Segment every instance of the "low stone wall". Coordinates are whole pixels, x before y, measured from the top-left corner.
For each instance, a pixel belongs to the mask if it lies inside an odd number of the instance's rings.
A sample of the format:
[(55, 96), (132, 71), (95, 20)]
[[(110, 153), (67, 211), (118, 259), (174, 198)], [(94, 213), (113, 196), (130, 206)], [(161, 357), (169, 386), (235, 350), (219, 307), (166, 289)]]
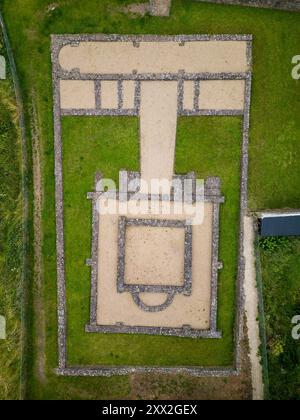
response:
[(247, 6), (254, 7), (269, 8), (285, 10), (294, 11), (300, 11), (300, 0), (286, 1), (288, 0), (196, 0), (196, 1), (208, 3), (226, 4), (235, 5)]

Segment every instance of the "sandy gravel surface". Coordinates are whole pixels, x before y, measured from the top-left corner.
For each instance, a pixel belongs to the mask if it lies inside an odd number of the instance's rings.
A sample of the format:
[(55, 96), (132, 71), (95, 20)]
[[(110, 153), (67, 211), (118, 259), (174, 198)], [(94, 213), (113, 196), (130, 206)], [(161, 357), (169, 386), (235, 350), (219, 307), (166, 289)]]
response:
[(101, 84), (101, 104), (102, 108), (107, 109), (117, 109), (118, 107), (118, 83), (115, 81), (102, 81)]
[[(205, 207), (205, 216), (203, 225), (193, 227), (193, 253), (192, 274), (193, 278), (192, 293), (190, 297), (180, 295), (176, 296), (172, 305), (162, 312), (154, 313), (144, 312), (134, 303), (130, 293), (118, 293), (116, 284), (117, 274), (118, 234), (118, 215), (104, 215), (100, 217), (99, 236), (99, 266), (98, 289), (98, 300), (97, 323), (104, 325), (113, 325), (119, 321), (132, 326), (153, 326), (180, 327), (184, 324), (189, 324), (194, 328), (205, 329), (209, 327), (211, 277), (212, 206), (207, 203)], [(166, 250), (163, 241), (149, 241), (145, 250), (144, 258), (150, 260), (153, 256), (161, 254), (161, 262), (163, 261)], [(174, 264), (174, 258), (178, 257), (179, 248), (170, 246), (168, 250), (169, 265)], [(160, 303), (165, 300), (165, 296), (149, 295), (143, 297), (144, 302)], [(182, 216), (158, 216), (159, 219), (185, 219), (186, 217), (183, 213)], [(153, 216), (145, 215), (140, 215), (141, 218), (153, 218)], [(141, 236), (138, 240), (142, 242), (144, 233), (142, 229)], [(140, 274), (143, 274), (144, 264), (139, 269)], [(168, 270), (172, 270), (171, 266)]]
[(95, 108), (95, 96), (94, 81), (69, 80), (61, 80), (60, 83), (61, 105), (61, 109), (91, 109)]
[(126, 237), (125, 282), (128, 284), (144, 284), (151, 285), (155, 284), (183, 286), (184, 280), (184, 252), (185, 230), (182, 228), (150, 227), (136, 226), (129, 226), (126, 230)]
[(258, 297), (256, 283), (255, 256), (254, 251), (254, 240), (253, 219), (250, 217), (245, 217), (244, 224), (245, 229), (244, 250), (245, 259), (246, 263), (244, 291), (245, 293), (245, 304), (247, 323), (250, 352), (250, 356), (252, 377), (253, 399), (256, 400), (264, 400), (264, 394), (262, 374), (262, 367), (260, 363), (260, 357), (258, 356), (260, 344), (261, 344), (259, 335), (258, 314)]
[(223, 81), (216, 81), (202, 81), (200, 85), (199, 108), (202, 109), (230, 110), (244, 110), (245, 80)]
[(170, 41), (172, 42), (141, 42), (139, 47), (134, 46), (132, 42), (81, 42), (78, 47), (68, 45), (62, 48), (59, 58), (59, 61), (62, 68), (69, 71), (75, 68), (79, 68), (82, 73), (96, 73), (110, 74), (131, 73), (135, 70), (140, 73), (161, 73), (168, 72), (175, 73), (183, 69), (187, 72), (191, 73), (208, 72), (243, 72), (248, 70), (247, 57), (246, 53), (247, 43), (244, 41), (204, 41), (186, 42), (184, 46), (180, 46), (178, 42)]
[(141, 90), (140, 130), (141, 154), (141, 177), (150, 185), (151, 179), (165, 179), (171, 182), (173, 177), (176, 140), (177, 120), (177, 82), (143, 82)]
[(194, 81), (185, 81), (184, 84), (184, 89), (183, 104), (183, 108), (186, 110), (193, 110), (194, 108), (194, 101), (195, 89), (195, 85)]
[(134, 108), (135, 96), (135, 82), (133, 81), (124, 81), (123, 84), (123, 108), (126, 109), (132, 109)]

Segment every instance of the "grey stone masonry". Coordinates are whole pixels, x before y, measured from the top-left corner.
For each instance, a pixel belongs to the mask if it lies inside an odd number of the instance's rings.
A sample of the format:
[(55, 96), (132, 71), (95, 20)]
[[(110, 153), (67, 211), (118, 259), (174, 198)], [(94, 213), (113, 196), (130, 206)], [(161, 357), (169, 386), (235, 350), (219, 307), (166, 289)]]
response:
[(214, 367), (216, 368), (202, 367), (143, 367), (123, 366), (103, 367), (75, 367), (60, 369), (56, 369), (56, 374), (60, 376), (67, 376), (96, 377), (100, 376), (109, 377), (117, 375), (142, 374), (152, 373), (169, 374), (186, 374), (199, 377), (219, 377), (223, 378), (233, 376), (237, 376), (238, 372), (232, 368), (222, 368)]
[(295, 0), (291, 1), (287, 0), (195, 0), (199, 2), (223, 4), (236, 5), (255, 7), (268, 8), (285, 10), (292, 11), (300, 11), (300, 0)]
[[(92, 197), (93, 202), (92, 203), (92, 258), (87, 260), (86, 264), (91, 267), (91, 284), (90, 307), (90, 325), (96, 325), (97, 321), (97, 288), (98, 266), (98, 246), (99, 224), (99, 218), (97, 208), (97, 198)], [(98, 171), (95, 176), (95, 190), (96, 192), (98, 182), (101, 180), (101, 175)]]

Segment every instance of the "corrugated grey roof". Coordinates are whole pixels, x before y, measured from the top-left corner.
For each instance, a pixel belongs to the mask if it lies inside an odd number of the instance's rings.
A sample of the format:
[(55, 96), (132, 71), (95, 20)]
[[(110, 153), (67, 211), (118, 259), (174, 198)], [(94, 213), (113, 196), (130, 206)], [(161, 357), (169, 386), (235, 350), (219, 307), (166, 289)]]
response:
[(261, 236), (265, 237), (270, 236), (300, 236), (300, 215), (288, 215), (284, 216), (266, 216), (261, 219), (261, 226), (260, 230)]

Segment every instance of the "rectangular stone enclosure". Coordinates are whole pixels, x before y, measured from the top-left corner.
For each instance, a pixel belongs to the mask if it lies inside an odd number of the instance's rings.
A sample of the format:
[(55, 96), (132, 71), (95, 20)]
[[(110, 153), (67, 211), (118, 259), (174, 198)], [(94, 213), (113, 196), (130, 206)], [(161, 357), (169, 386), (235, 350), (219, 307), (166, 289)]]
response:
[[(222, 179), (212, 176), (204, 180), (203, 195), (198, 194), (196, 177), (193, 172), (181, 176), (174, 174), (174, 163), (178, 117), (217, 116), (243, 116), (241, 179), (241, 221), (247, 209), (247, 178), (249, 119), (251, 88), (252, 37), (248, 35), (198, 35), (158, 36), (88, 35), (56, 36), (52, 38), (52, 52), (54, 95), (57, 263), (58, 287), (58, 324), (59, 366), (61, 374), (69, 374), (66, 365), (66, 295), (64, 248), (63, 190), (61, 116), (139, 116), (140, 126), (140, 172), (120, 171), (120, 191), (107, 191), (102, 188), (100, 173), (90, 175), (95, 179), (95, 190), (86, 194), (92, 205), (92, 233), (91, 256), (87, 256), (87, 264), (91, 269), (91, 284), (90, 307), (90, 319), (86, 326), (86, 333), (109, 333), (174, 335), (193, 338), (222, 338), (217, 324), (218, 294), (218, 273), (223, 264), (219, 259), (219, 237), (220, 207), (224, 201), (221, 192)], [(243, 222), (240, 226), (239, 262), (237, 285), (236, 362), (239, 365), (239, 345), (242, 329), (244, 267), (243, 262)], [(185, 187), (185, 181), (191, 181), (192, 191), (189, 200), (184, 193), (182, 211), (176, 211), (179, 199), (175, 192), (174, 181)], [(149, 197), (161, 205), (169, 200), (169, 213), (150, 212)], [(167, 186), (155, 195), (149, 193), (154, 179)], [(116, 210), (107, 213), (99, 211), (105, 204)], [(131, 207), (132, 203), (140, 209), (138, 213)], [(125, 196), (121, 187), (127, 187)], [(100, 368), (93, 371), (103, 374)]]

